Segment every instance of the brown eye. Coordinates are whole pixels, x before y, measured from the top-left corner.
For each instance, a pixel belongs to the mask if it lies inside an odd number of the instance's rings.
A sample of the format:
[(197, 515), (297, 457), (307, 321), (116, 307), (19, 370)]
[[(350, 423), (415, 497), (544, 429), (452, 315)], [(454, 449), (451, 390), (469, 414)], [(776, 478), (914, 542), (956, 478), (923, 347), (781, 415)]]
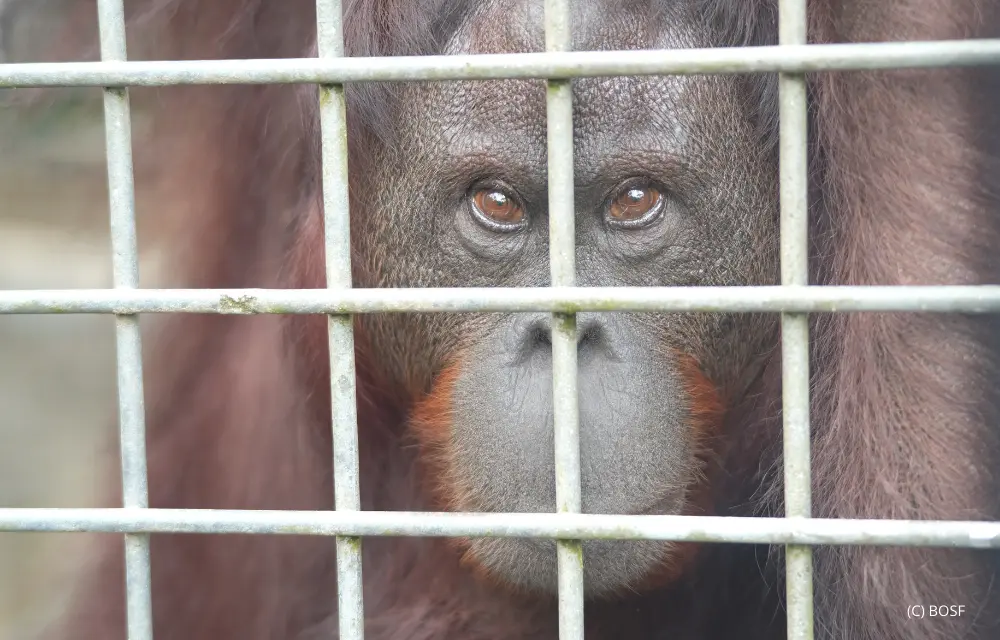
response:
[(645, 185), (632, 185), (619, 192), (610, 203), (608, 210), (609, 221), (616, 226), (628, 228), (643, 226), (653, 220), (660, 211), (663, 198), (659, 190), (651, 186)]
[(476, 214), (480, 221), (493, 230), (502, 231), (510, 231), (519, 229), (523, 226), (525, 219), (525, 213), (515, 198), (503, 190), (491, 187), (481, 189), (475, 192), (472, 197), (472, 203)]

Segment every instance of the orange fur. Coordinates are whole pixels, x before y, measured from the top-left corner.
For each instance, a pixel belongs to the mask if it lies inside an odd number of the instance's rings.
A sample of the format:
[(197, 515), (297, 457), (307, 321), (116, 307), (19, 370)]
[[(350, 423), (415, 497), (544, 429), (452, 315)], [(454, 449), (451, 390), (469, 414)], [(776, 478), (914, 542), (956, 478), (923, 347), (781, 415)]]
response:
[(676, 361), (682, 383), (682, 388), (688, 404), (689, 425), (691, 429), (691, 433), (696, 443), (702, 443), (707, 439), (712, 439), (720, 432), (725, 406), (717, 387), (704, 373), (697, 359), (691, 355), (677, 351)]
[[(429, 487), (431, 503), (434, 508), (446, 511), (459, 511), (463, 509), (462, 493), (463, 481), (454, 470), (451, 437), (453, 422), (453, 390), (463, 362), (463, 357), (457, 357), (437, 375), (431, 391), (415, 405), (409, 420), (411, 432), (416, 439), (421, 453), (420, 460), (424, 478)], [(494, 579), (469, 551), (470, 539), (464, 538), (447, 538), (445, 544), (458, 554), (460, 566), (469, 571), (474, 577), (482, 582), (506, 589), (510, 585)]]
[[(697, 474), (690, 488), (683, 515), (710, 515), (713, 510), (712, 502), (713, 492), (711, 479), (716, 475), (711, 471), (712, 457), (712, 443), (721, 433), (723, 420), (726, 408), (717, 387), (704, 373), (697, 359), (692, 355), (675, 350), (675, 360), (681, 382), (681, 389), (687, 402), (689, 435), (693, 444), (698, 466)], [(663, 588), (679, 580), (694, 564), (701, 544), (680, 542), (673, 544), (661, 567), (652, 573), (638, 586), (637, 590), (644, 591)]]
[(430, 392), (421, 400), (415, 404), (409, 420), (411, 432), (415, 437), (420, 448), (422, 465), (431, 486), (432, 500), (436, 508), (447, 510), (456, 508), (460, 501), (460, 480), (455, 476), (451, 462), (451, 436), (453, 416), (452, 395), (462, 362), (462, 358), (458, 358), (439, 373)]

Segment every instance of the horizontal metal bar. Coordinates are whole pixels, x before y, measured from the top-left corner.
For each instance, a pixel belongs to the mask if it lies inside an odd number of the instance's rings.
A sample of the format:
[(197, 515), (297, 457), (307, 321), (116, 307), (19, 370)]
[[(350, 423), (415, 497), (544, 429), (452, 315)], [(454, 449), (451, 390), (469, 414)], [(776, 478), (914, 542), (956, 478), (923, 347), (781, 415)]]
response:
[(493, 514), (356, 511), (244, 511), (234, 510), (0, 508), (0, 532), (66, 532), (317, 535), (322, 536), (490, 537), (517, 538), (636, 540), (663, 540), (730, 543), (948, 547), (985, 549), (1000, 548), (1000, 522), (755, 518), (743, 517), (618, 515), (535, 513)]
[(428, 288), (331, 290), (319, 289), (149, 289), (127, 290), (96, 289), (0, 291), (0, 314), (162, 313), (257, 314), (341, 314), (419, 312), (548, 312), (575, 313), (589, 311), (670, 312), (789, 312), (796, 313), (873, 312), (1000, 313), (1000, 285), (973, 286), (880, 286), (648, 287)]
[(865, 43), (629, 51), (559, 52), (478, 55), (230, 60), (98, 62), (9, 64), (0, 65), (0, 87), (14, 88), (76, 86), (160, 86), (184, 84), (219, 84), (336, 83), (371, 81), (415, 81), (480, 80), (506, 78), (566, 79), (571, 78), (634, 75), (717, 74), (774, 72), (799, 73), (829, 71), (975, 66), (1000, 63), (1000, 39), (921, 42)]

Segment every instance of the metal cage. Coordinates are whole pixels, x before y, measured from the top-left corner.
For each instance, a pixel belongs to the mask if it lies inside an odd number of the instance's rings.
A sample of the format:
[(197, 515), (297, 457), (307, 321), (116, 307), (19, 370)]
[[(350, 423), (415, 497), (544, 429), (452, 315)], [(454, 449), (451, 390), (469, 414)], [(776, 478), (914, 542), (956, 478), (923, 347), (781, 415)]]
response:
[[(812, 545), (892, 545), (1000, 548), (1000, 522), (929, 522), (811, 518), (808, 329), (808, 313), (859, 311), (1000, 312), (1000, 287), (809, 287), (807, 271), (806, 72), (1000, 64), (1000, 40), (823, 45), (806, 45), (806, 0), (779, 0), (779, 46), (743, 48), (602, 52), (570, 52), (569, 0), (545, 0), (546, 53), (527, 54), (344, 58), (340, 0), (317, 0), (318, 59), (127, 62), (123, 0), (98, 0), (101, 62), (0, 65), (0, 88), (100, 86), (104, 91), (114, 290), (0, 291), (0, 313), (103, 313), (116, 315), (119, 416), (124, 505), (121, 509), (0, 509), (0, 531), (79, 531), (124, 533), (126, 545), (127, 626), (130, 640), (153, 638), (148, 534), (156, 532), (336, 535), (340, 638), (363, 639), (360, 539), (364, 536), (542, 537), (557, 539), (560, 640), (583, 639), (583, 570), (580, 540), (595, 538), (786, 544), (788, 638), (813, 638)], [(575, 288), (571, 78), (594, 76), (752, 73), (779, 72), (781, 287), (727, 287)], [(781, 312), (786, 517), (769, 519), (687, 516), (622, 516), (581, 514), (576, 371), (575, 312), (612, 309), (626, 311), (717, 312)], [(344, 82), (435, 80), (531, 78), (547, 79), (551, 289), (351, 289)], [(404, 311), (439, 312), (539, 311), (552, 312), (557, 514), (480, 514), (369, 512), (360, 511), (354, 349), (351, 314)], [(312, 83), (320, 86), (327, 290), (139, 290), (128, 87), (227, 83)], [(139, 313), (327, 314), (329, 331), (336, 510), (324, 512), (148, 509)]]

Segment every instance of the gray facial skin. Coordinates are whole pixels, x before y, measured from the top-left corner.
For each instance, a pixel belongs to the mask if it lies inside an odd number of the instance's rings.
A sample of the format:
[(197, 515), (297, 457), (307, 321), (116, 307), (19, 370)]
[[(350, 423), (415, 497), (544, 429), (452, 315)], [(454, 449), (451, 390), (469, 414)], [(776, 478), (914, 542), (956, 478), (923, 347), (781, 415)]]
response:
[[(776, 165), (755, 121), (760, 106), (747, 100), (747, 77), (584, 78), (573, 82), (577, 282), (582, 286), (743, 285), (776, 283)], [(379, 162), (365, 183), (383, 185), (378, 193), (352, 194), (364, 212), (354, 222), (362, 259), (356, 267), (361, 286), (547, 286), (549, 282), (545, 86), (540, 80), (408, 84), (395, 115), (401, 134), (378, 150)], [(739, 395), (755, 373), (754, 359), (775, 331), (773, 321), (758, 316), (586, 313), (579, 316), (579, 386), (583, 512), (681, 514), (701, 474), (696, 436), (679, 358), (694, 358), (725, 400)], [(433, 376), (447, 366), (458, 367), (450, 398), (449, 473), (463, 482), (450, 497), (452, 508), (469, 511), (553, 512), (555, 505), (549, 318), (545, 314), (437, 315), (365, 316), (363, 328), (388, 369), (387, 378), (423, 394), (433, 387)], [(718, 45), (718, 38), (687, 2), (629, 3), (583, 0), (572, 3), (575, 50), (675, 48)], [(495, 0), (465, 18), (444, 53), (494, 53), (544, 50), (542, 7), (539, 1)], [(584, 545), (587, 594), (598, 595), (631, 589), (670, 560), (670, 544), (647, 542), (589, 542)], [(501, 581), (524, 589), (554, 592), (557, 584), (554, 544), (527, 540), (480, 540), (471, 542), (471, 557)], [(608, 222), (608, 203), (628, 185), (652, 186), (662, 194), (661, 209), (651, 222), (636, 228), (618, 228)], [(478, 219), (469, 198), (477, 189), (496, 187), (512, 195), (523, 210), (526, 224), (512, 232), (490, 228)]]

